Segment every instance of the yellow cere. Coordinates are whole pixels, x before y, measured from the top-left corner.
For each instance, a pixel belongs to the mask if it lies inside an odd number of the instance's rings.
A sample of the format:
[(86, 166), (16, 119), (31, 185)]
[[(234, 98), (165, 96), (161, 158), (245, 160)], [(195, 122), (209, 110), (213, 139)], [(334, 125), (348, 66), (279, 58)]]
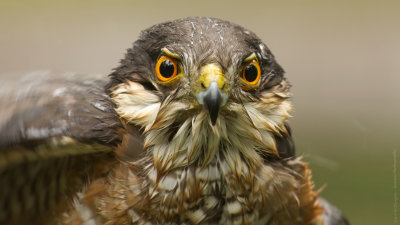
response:
[(200, 76), (200, 81), (204, 86), (204, 87), (208, 89), (208, 88), (212, 82), (217, 82), (219, 88), (222, 89), (224, 85), (224, 78), (223, 74), (222, 69), (219, 65), (212, 63), (213, 64), (208, 64), (202, 67), (201, 67), (200, 71), (201, 77)]

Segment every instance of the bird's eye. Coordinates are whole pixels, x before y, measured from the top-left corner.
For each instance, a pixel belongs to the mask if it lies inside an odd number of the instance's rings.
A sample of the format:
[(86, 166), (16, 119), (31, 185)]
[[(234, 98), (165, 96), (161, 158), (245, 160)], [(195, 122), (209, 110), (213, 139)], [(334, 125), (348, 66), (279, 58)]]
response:
[(257, 61), (253, 61), (251, 62), (246, 64), (243, 69), (242, 78), (245, 82), (246, 83), (252, 85), (256, 85), (260, 79), (261, 75), (261, 70), (258, 62)]
[(161, 82), (166, 82), (174, 78), (178, 73), (179, 68), (177, 64), (174, 60), (169, 57), (165, 56), (162, 56), (157, 62), (156, 64), (155, 71), (158, 78)]

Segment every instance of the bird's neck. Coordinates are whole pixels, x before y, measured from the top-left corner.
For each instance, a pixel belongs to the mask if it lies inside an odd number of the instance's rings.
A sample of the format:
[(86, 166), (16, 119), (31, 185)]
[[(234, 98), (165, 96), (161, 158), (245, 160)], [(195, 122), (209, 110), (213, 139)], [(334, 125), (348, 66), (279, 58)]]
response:
[[(211, 124), (209, 117), (206, 111), (201, 111), (185, 117), (177, 112), (175, 117), (171, 117), (168, 120), (162, 119), (158, 122), (159, 116), (157, 116), (154, 127), (145, 133), (145, 143), (146, 151), (152, 155), (155, 167), (162, 173), (178, 168), (194, 165), (204, 168), (212, 162), (220, 162), (224, 161), (231, 171), (236, 171), (241, 172), (237, 165), (245, 164), (247, 167), (255, 169), (260, 167), (263, 163), (263, 157), (270, 155), (277, 154), (276, 144), (274, 137), (277, 133), (282, 132), (284, 119), (284, 115), (267, 116), (253, 104), (235, 104), (231, 103), (228, 108), (221, 112), (215, 125)], [(278, 106), (279, 110), (287, 105), (282, 104)], [(164, 110), (160, 110), (163, 119), (168, 114), (162, 115)], [(171, 108), (180, 108), (177, 106), (171, 106)]]
[(161, 101), (160, 97), (151, 92), (138, 83), (129, 82), (119, 86), (112, 94), (117, 107), (116, 111), (127, 122), (143, 128), (144, 149), (152, 158), (155, 167), (162, 175), (176, 168), (187, 167), (191, 165), (197, 165), (204, 168), (212, 162), (224, 160), (232, 171), (238, 170), (237, 165), (245, 163), (248, 167), (260, 167), (264, 156), (273, 154), (277, 155), (276, 145), (274, 135), (280, 135), (281, 132), (285, 132), (284, 121), (291, 116), (287, 113), (292, 108), (286, 97), (279, 89), (262, 94), (257, 101), (230, 101), (221, 109), (215, 125), (211, 124), (208, 113), (197, 106), (181, 100), (170, 97)]

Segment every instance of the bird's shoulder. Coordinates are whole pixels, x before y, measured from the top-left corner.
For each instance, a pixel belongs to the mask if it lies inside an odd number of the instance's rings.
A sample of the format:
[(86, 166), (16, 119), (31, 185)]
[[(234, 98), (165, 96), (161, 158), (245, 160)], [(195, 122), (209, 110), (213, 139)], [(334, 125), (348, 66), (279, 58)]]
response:
[(0, 190), (0, 205), (9, 207), (1, 207), (0, 224), (29, 224), (33, 221), (40, 224), (51, 223), (45, 213), (60, 213), (67, 209), (69, 204), (79, 192), (83, 190), (87, 183), (99, 177), (105, 176), (117, 161), (113, 151), (114, 147), (121, 143), (123, 125), (114, 109), (113, 103), (107, 94), (104, 87), (108, 80), (106, 76), (94, 75), (62, 74), (58, 75), (46, 72), (33, 72), (26, 75), (0, 82)]
[(48, 72), (33, 72), (19, 78), (2, 82), (0, 94), (0, 149), (3, 149), (26, 143), (31, 145), (40, 142), (48, 140), (54, 137), (69, 137), (81, 142), (94, 142), (107, 145), (114, 145), (121, 141), (118, 133), (118, 129), (122, 124), (114, 110), (113, 104), (109, 97), (106, 93), (104, 87), (108, 80), (106, 76), (98, 75), (88, 75), (70, 74), (54, 75)]

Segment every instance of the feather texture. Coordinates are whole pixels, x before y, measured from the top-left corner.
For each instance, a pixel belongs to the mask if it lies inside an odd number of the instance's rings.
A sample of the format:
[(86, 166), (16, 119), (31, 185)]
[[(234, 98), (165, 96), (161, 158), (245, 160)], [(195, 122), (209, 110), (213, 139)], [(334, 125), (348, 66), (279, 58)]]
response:
[[(319, 192), (315, 191), (308, 165), (295, 155), (291, 131), (286, 121), (291, 117), (290, 85), (284, 76), (284, 72), (270, 51), (255, 34), (235, 24), (217, 19), (194, 17), (158, 24), (144, 31), (115, 70), (111, 73), (110, 78), (66, 75), (51, 79), (33, 73), (30, 78), (2, 90), (0, 102), (0, 176), (2, 190), (0, 194), (0, 223), (15, 224), (184, 224), (248, 224), (271, 225), (290, 224), (307, 225), (345, 225), (340, 213), (318, 197)], [(220, 107), (211, 113), (198, 96), (209, 87), (202, 82), (202, 67), (210, 64), (217, 66), (219, 83), (212, 87), (217, 100), (209, 107)], [(166, 54), (176, 65), (180, 72), (170, 81), (160, 81), (155, 73), (156, 62)], [(258, 65), (259, 83), (249, 84), (241, 77), (250, 57)]]
[(112, 147), (121, 141), (117, 130), (123, 128), (113, 109), (113, 104), (104, 93), (102, 81), (95, 77), (89, 77), (66, 74), (57, 78), (53, 78), (50, 73), (42, 72), (29, 74), (16, 81), (3, 82), (0, 96), (0, 181), (1, 185), (0, 202), (2, 209), (0, 213), (0, 224), (32, 224), (55, 223), (58, 217), (72, 205), (73, 200), (79, 191), (83, 190), (90, 181), (105, 174), (109, 166), (116, 162)]

